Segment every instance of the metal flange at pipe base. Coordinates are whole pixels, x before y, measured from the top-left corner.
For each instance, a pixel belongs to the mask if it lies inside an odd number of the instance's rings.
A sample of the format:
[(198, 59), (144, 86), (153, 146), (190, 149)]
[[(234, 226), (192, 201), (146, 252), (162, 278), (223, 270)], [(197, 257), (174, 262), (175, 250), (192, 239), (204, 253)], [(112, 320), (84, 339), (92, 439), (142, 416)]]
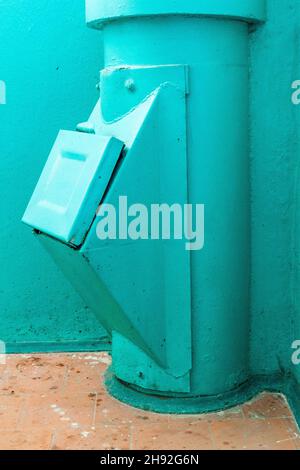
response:
[(164, 414), (198, 414), (216, 412), (226, 410), (242, 404), (254, 398), (264, 388), (254, 381), (250, 380), (229, 392), (213, 396), (192, 396), (189, 394), (160, 394), (156, 391), (144, 389), (119, 380), (109, 368), (105, 376), (105, 385), (109, 394), (121, 402), (136, 408), (148, 411)]

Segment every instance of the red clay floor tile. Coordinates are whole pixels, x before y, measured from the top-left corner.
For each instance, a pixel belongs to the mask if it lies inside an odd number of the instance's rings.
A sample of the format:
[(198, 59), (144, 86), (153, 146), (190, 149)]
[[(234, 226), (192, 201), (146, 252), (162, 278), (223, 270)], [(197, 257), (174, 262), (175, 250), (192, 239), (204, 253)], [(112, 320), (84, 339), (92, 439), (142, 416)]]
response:
[(83, 353), (85, 354), (12, 355), (7, 357), (7, 364), (0, 366), (0, 420), (5, 432), (0, 434), (0, 450), (22, 450), (43, 449), (114, 450), (140, 449), (147, 450), (241, 450), (245, 449), (272, 450), (293, 450), (300, 449), (300, 434), (288, 405), (283, 395), (264, 393), (247, 404), (220, 413), (186, 416), (162, 415), (136, 409), (119, 402), (107, 394), (103, 382), (103, 376), (111, 361), (110, 356), (106, 353)]

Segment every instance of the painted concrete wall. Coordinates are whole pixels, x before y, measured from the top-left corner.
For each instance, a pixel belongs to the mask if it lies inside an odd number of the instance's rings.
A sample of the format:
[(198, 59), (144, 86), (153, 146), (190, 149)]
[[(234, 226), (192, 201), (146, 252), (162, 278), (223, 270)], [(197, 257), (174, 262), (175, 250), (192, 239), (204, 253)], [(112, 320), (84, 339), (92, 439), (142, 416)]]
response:
[(0, 0), (0, 80), (6, 81), (7, 93), (7, 105), (0, 105), (0, 186), (1, 190), (0, 209), (1, 224), (0, 241), (0, 339), (9, 342), (9, 351), (23, 351), (59, 349), (88, 349), (101, 347), (105, 334), (90, 312), (27, 228), (20, 221), (59, 128), (73, 129), (76, 124), (86, 119), (97, 98), (96, 84), (98, 80), (98, 72), (101, 67), (101, 47), (99, 34), (85, 28), (84, 0)]
[(293, 366), (291, 360), (291, 344), (296, 339), (300, 339), (300, 307), (296, 252), (299, 248), (300, 233), (298, 231), (296, 213), (299, 197), (299, 181), (297, 182), (297, 168), (299, 164), (299, 140), (300, 108), (293, 105), (291, 101), (291, 83), (300, 77), (300, 38), (299, 34), (300, 4), (299, 0), (268, 0), (268, 22), (251, 35), (252, 88), (251, 95), (252, 137), (251, 141), (252, 197), (252, 310), (251, 355), (253, 372), (261, 374), (280, 371), (291, 372), (300, 378), (300, 367)]
[[(1, 244), (0, 299), (0, 337), (13, 345), (12, 350), (46, 350), (54, 347), (60, 349), (98, 347), (104, 334), (82, 302), (26, 227), (19, 222), (59, 128), (72, 129), (77, 122), (85, 119), (97, 98), (95, 87), (101, 62), (100, 32), (88, 31), (84, 24), (84, 0), (0, 0), (0, 80), (7, 81), (7, 105), (0, 107), (0, 182), (1, 192), (0, 211), (2, 225), (0, 233)], [(296, 0), (268, 0), (268, 22), (251, 33), (251, 96), (252, 254), (251, 368), (254, 374), (265, 374), (288, 371), (300, 382), (300, 366), (293, 366), (291, 360), (291, 343), (300, 337), (300, 221), (300, 178), (299, 168), (300, 108), (291, 104), (291, 83), (300, 78), (300, 2)]]

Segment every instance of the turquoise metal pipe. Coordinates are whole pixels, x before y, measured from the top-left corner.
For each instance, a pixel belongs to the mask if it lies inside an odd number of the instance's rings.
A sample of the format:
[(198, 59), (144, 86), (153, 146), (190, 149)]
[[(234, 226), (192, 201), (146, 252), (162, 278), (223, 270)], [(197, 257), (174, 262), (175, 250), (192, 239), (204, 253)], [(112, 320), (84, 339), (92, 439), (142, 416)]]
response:
[[(248, 25), (242, 22), (208, 18), (159, 17), (130, 19), (107, 24), (104, 29), (103, 34), (106, 67), (128, 65), (189, 64), (188, 129), (188, 187), (190, 204), (204, 202), (206, 210), (205, 229), (205, 249), (191, 253), (191, 320), (193, 364), (191, 371), (191, 393), (207, 395), (223, 393), (232, 389), (248, 379), (249, 302), (249, 254), (250, 242), (248, 132)], [(117, 97), (103, 88), (102, 92), (109, 115), (112, 109), (117, 114), (116, 107)], [(126, 355), (135, 356), (137, 352), (128, 345)], [(104, 114), (104, 119), (110, 120), (113, 116)]]
[[(264, 0), (196, 1), (118, 1), (86, 0), (88, 25), (103, 29), (105, 68), (101, 73), (101, 98), (87, 122), (79, 125), (76, 133), (61, 133), (24, 217), (24, 222), (36, 229), (40, 239), (112, 336), (113, 368), (106, 382), (112, 394), (136, 406), (169, 412), (196, 412), (205, 409), (219, 409), (244, 399), (247, 394), (250, 297), (249, 298), (250, 265), (249, 117), (248, 48), (249, 23), (264, 21)], [(205, 205), (205, 243), (202, 250), (187, 252), (181, 244), (141, 240), (127, 243), (121, 240), (105, 243), (97, 239), (97, 218), (91, 217), (100, 202), (117, 206), (120, 195), (126, 195), (131, 203), (175, 202)], [(104, 147), (101, 153), (108, 163), (97, 168), (103, 180), (101, 188), (92, 179), (88, 184), (70, 176), (69, 161), (51, 190), (56, 153), (66, 156), (98, 152)], [(75, 186), (82, 194), (82, 202), (67, 219), (55, 208), (65, 206), (61, 199), (65, 197), (69, 205), (79, 203), (59, 193), (59, 188), (69, 186), (73, 196)]]

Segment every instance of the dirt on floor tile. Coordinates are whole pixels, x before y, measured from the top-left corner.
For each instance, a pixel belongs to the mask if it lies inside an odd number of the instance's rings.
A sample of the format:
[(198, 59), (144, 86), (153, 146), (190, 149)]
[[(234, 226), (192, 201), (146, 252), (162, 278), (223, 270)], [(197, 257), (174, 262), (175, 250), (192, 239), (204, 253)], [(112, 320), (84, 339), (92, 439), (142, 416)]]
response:
[(38, 450), (42, 449), (71, 450), (130, 450), (241, 450), (246, 449), (257, 450), (293, 450), (300, 449), (300, 436), (291, 411), (284, 397), (278, 394), (263, 393), (247, 404), (223, 412), (204, 415), (181, 416), (157, 414), (136, 409), (121, 403), (108, 395), (104, 387), (103, 376), (111, 361), (110, 356), (106, 353), (84, 353), (80, 354), (61, 354), (15, 355), (8, 356), (6, 365), (0, 365), (0, 417), (2, 425), (7, 432), (0, 434), (0, 450)]

